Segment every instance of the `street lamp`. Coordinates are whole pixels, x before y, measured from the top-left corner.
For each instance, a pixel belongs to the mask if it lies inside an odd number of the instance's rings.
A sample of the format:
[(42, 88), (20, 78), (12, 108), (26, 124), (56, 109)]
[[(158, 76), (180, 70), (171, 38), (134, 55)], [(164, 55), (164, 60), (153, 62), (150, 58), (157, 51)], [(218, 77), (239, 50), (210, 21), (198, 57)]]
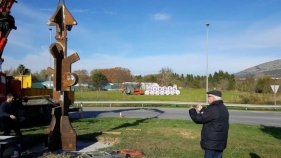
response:
[(206, 25), (206, 102), (208, 105), (208, 97), (207, 92), (209, 91), (208, 88), (208, 78), (209, 74), (208, 69), (208, 40), (209, 36), (208, 38), (209, 34), (209, 28), (210, 24), (208, 22)]
[[(49, 28), (49, 42), (51, 46), (52, 40), (51, 38), (52, 34), (52, 28)], [(49, 88), (51, 88), (51, 82), (52, 74), (50, 74), (49, 78), (50, 76), (49, 81)], [(52, 57), (50, 53), (50, 68), (52, 65)]]
[(51, 38), (52, 32), (52, 28), (48, 28), (49, 30), (49, 37), (50, 45), (52, 41)]
[[(52, 34), (52, 28), (49, 28), (49, 42), (51, 46), (52, 40), (51, 38)], [(50, 67), (51, 65), (51, 55), (50, 57)]]

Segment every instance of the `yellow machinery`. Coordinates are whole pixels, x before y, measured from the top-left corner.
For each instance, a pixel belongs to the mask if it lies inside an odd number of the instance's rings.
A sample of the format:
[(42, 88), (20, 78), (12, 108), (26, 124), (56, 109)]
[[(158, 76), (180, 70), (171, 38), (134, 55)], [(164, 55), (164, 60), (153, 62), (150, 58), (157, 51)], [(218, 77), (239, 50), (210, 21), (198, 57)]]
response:
[(32, 76), (30, 75), (17, 75), (19, 76), (14, 76), (14, 78), (20, 81), (21, 81), (21, 88), (23, 89), (27, 88), (31, 88), (32, 86)]

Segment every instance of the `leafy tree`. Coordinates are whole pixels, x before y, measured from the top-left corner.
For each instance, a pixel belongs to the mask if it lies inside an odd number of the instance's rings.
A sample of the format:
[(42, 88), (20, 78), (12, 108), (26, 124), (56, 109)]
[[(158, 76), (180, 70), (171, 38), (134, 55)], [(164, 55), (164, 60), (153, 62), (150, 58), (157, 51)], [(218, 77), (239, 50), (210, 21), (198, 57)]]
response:
[(147, 75), (143, 77), (143, 81), (146, 82), (157, 82), (158, 75), (152, 74), (148, 75)]
[(50, 80), (51, 73), (50, 75), (47, 71), (47, 69), (43, 69), (39, 72), (32, 73), (32, 78), (33, 82), (40, 81), (45, 81)]
[(184, 79), (184, 74), (181, 74), (180, 78), (183, 79)]
[(260, 93), (267, 93), (271, 92), (271, 90), (270, 85), (272, 84), (272, 80), (271, 77), (267, 76), (264, 77), (260, 78), (257, 80), (257, 82), (255, 92)]
[(24, 65), (20, 64), (17, 68), (17, 71), (19, 75), (26, 75), (31, 73), (30, 69), (27, 69)]
[(100, 71), (101, 73), (105, 75), (109, 82), (114, 83), (130, 82), (133, 81), (133, 76), (130, 71), (129, 69), (120, 67), (114, 67), (116, 68), (104, 69), (92, 70), (91, 74), (96, 71)]
[(232, 90), (235, 89), (236, 82), (235, 77), (234, 75), (230, 75), (228, 79), (229, 85), (228, 86), (228, 90)]
[(214, 75), (211, 75), (210, 73), (209, 78), (210, 86), (211, 88), (224, 89), (231, 90), (235, 88), (236, 81), (235, 80), (235, 76), (228, 73), (229, 72), (224, 72), (220, 70), (219, 72), (215, 72)]
[(135, 75), (133, 80), (136, 82), (143, 82), (144, 78), (140, 75), (136, 75), (136, 77)]
[(78, 83), (81, 84), (89, 83), (90, 81), (90, 79), (88, 71), (84, 69), (80, 69), (82, 70), (77, 70), (72, 72), (77, 74), (79, 79)]
[(92, 79), (93, 85), (97, 88), (99, 89), (97, 90), (101, 90), (102, 87), (106, 86), (109, 82), (105, 75), (100, 72), (101, 71), (97, 71), (93, 73), (91, 77)]
[(236, 88), (238, 91), (253, 92), (255, 91), (255, 85), (256, 87), (255, 78), (251, 77), (247, 78), (240, 79), (238, 77), (236, 80), (237, 85), (236, 83)]

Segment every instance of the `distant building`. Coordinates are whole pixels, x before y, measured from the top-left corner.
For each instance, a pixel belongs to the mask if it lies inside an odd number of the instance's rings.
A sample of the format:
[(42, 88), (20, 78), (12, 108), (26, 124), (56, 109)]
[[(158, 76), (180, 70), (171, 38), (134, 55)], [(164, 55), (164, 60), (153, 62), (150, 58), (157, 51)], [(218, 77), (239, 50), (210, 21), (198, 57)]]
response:
[(32, 82), (32, 87), (30, 88), (41, 88), (39, 89), (44, 88), (48, 88), (43, 84), (41, 83), (43, 82), (34, 82), (33, 84)]
[(105, 86), (101, 88), (104, 90), (110, 90), (108, 91), (113, 90), (117, 90), (121, 88), (119, 84), (115, 83), (110, 83)]
[(156, 83), (151, 82), (153, 83), (147, 82), (141, 82), (141, 89), (146, 90), (147, 90), (151, 87), (159, 87), (159, 85), (160, 84)]
[(77, 87), (81, 87), (88, 88), (89, 86), (89, 84), (85, 83), (78, 83), (74, 86)]
[(43, 85), (49, 89), (52, 89), (53, 87), (53, 81), (45, 81), (40, 83), (44, 84)]

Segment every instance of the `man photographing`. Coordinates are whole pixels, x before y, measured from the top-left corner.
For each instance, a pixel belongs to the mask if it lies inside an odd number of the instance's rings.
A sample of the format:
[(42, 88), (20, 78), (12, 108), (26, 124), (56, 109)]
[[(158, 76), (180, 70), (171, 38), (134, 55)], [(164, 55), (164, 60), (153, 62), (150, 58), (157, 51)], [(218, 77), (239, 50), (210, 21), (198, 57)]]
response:
[(201, 105), (197, 105), (196, 107), (189, 110), (189, 113), (191, 118), (195, 123), (199, 124), (203, 124), (203, 126), (201, 132), (201, 143), (200, 141), (201, 146), (205, 151), (205, 153), (204, 158), (222, 158), (222, 154), (227, 145), (228, 132), (229, 126), (229, 113), (221, 98), (222, 94), (220, 91), (214, 90), (212, 91), (207, 92), (208, 96), (208, 101), (209, 105), (207, 108), (203, 108)]

